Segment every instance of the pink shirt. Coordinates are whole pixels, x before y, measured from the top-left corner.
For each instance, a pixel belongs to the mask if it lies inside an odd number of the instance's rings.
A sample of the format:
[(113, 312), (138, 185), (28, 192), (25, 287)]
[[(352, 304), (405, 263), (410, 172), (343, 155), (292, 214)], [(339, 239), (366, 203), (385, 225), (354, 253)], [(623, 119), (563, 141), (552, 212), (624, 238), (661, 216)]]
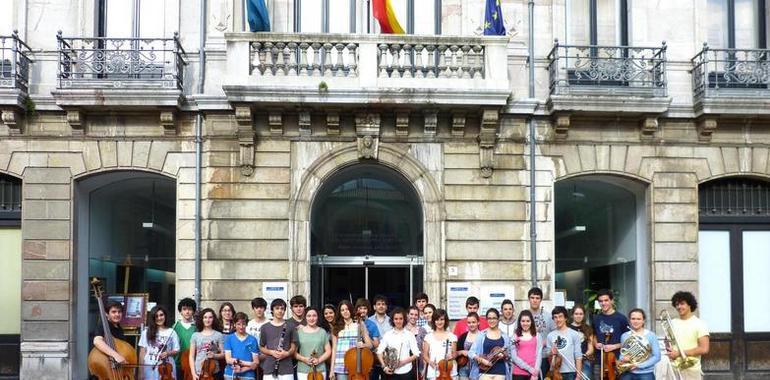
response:
[[(520, 340), (518, 341), (517, 352), (517, 356), (525, 361), (529, 365), (535, 368), (539, 368), (539, 365), (535, 365), (535, 361), (537, 353), (537, 337), (533, 336), (529, 341)], [(513, 375), (530, 375), (530, 373), (525, 370), (518, 367), (519, 366), (514, 366)]]
[[(456, 322), (453, 332), (458, 338), (460, 336), (464, 333), (468, 331), (467, 317)], [(479, 326), (478, 330), (483, 331), (489, 327), (488, 323), (485, 317), (479, 317)]]

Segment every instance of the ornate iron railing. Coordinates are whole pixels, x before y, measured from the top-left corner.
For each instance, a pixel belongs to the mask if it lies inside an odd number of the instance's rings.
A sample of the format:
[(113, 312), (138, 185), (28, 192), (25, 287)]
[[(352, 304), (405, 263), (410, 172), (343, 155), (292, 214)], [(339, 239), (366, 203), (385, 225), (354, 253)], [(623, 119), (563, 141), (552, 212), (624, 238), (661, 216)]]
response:
[(645, 96), (666, 96), (666, 42), (662, 43), (661, 47), (597, 46), (599, 45), (562, 45), (556, 40), (553, 48), (548, 56), (550, 80), (550, 95), (622, 94)]
[(711, 49), (705, 42), (703, 48), (692, 60), (693, 67), (692, 71), (693, 91), (695, 99), (707, 97), (730, 96), (770, 96), (770, 49)]
[(699, 187), (699, 214), (703, 217), (765, 217), (770, 216), (770, 183), (750, 178), (727, 178), (707, 182)]
[(75, 88), (145, 88), (182, 89), (184, 68), (186, 64), (186, 54), (179, 40), (178, 33), (174, 33), (174, 37), (157, 39), (145, 38), (106, 38), (102, 37), (86, 38), (77, 38), (63, 37), (61, 30), (57, 35), (59, 51), (58, 85), (60, 89)]
[(0, 88), (16, 88), (21, 90), (26, 93), (28, 91), (29, 69), (31, 61), (30, 56), (31, 49), (19, 38), (17, 30), (10, 36), (0, 36)]

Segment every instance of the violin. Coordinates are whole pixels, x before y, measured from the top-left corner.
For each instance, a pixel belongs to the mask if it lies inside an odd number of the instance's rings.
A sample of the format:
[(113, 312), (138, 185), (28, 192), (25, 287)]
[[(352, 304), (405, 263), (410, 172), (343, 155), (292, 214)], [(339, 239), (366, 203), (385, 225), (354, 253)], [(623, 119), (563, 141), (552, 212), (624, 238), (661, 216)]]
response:
[(90, 351), (87, 360), (89, 372), (98, 379), (103, 380), (131, 380), (135, 379), (134, 369), (137, 367), (137, 357), (135, 349), (127, 342), (113, 337), (110, 331), (104, 310), (103, 298), (103, 291), (101, 288), (101, 281), (97, 278), (93, 278), (91, 281), (95, 298), (97, 299), (100, 321), (104, 334), (103, 339), (106, 344), (126, 359), (126, 363), (120, 364), (116, 363), (112, 357), (104, 353), (95, 347)]
[(181, 358), (180, 362), (182, 373), (182, 380), (193, 380), (192, 372), (190, 368), (189, 349), (181, 352)]
[[(347, 350), (344, 357), (344, 361), (345, 367), (348, 372), (348, 380), (368, 380), (370, 372), (374, 363), (374, 356), (370, 349), (363, 349), (356, 346)], [(358, 317), (357, 341), (363, 341), (363, 335), (360, 330), (364, 327), (365, 319), (361, 316)]]
[(198, 380), (215, 380), (215, 375), (217, 368), (218, 363), (216, 358), (210, 358), (206, 357), (202, 363), (201, 372)]
[(502, 359), (508, 359), (508, 351), (507, 347), (496, 346), (492, 348), (488, 354), (481, 356), (485, 359), (490, 362), (490, 365), (479, 363), (479, 367), (482, 372), (486, 372), (493, 367), (496, 362)]
[[(617, 362), (616, 357), (614, 352), (605, 352), (603, 347), (602, 349), (601, 364), (602, 369), (600, 370), (602, 380), (606, 379), (609, 380), (616, 380), (617, 375), (616, 370)], [(605, 345), (609, 342), (612, 336), (612, 332), (610, 331), (604, 333), (605, 338), (604, 343)]]
[[(311, 372), (308, 373), (307, 380), (324, 380), (324, 376), (319, 372), (317, 370), (317, 366), (318, 365), (314, 364), (311, 367)], [(317, 359), (317, 354), (315, 350), (311, 353), (311, 358), (313, 359)]]
[(450, 344), (451, 344), (448, 338), (445, 342), (445, 352), (444, 359), (440, 360), (437, 365), (439, 373), (436, 378), (438, 380), (452, 380), (451, 372), (453, 367), (452, 361), (445, 358), (450, 354)]
[(548, 372), (543, 379), (547, 380), (562, 380), (563, 377), (560, 371), (560, 368), (562, 364), (562, 359), (561, 355), (557, 350), (557, 353), (551, 357), (550, 362), (550, 367)]
[(165, 358), (162, 363), (157, 366), (157, 370), (159, 375), (159, 380), (175, 380), (173, 370), (173, 366), (168, 360), (168, 358)]

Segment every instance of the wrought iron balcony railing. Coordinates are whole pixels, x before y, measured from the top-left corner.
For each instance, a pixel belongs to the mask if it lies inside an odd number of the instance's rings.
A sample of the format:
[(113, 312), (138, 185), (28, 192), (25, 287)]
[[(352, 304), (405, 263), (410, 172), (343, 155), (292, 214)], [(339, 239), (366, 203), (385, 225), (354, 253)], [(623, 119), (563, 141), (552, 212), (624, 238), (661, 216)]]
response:
[(10, 36), (0, 36), (0, 88), (5, 88), (18, 89), (26, 93), (28, 92), (29, 70), (31, 61), (30, 56), (30, 48), (19, 38), (17, 30)]
[(760, 97), (767, 98), (770, 94), (770, 49), (712, 49), (704, 43), (703, 48), (692, 60), (693, 67), (692, 71), (693, 93), (696, 100), (713, 97)]
[(367, 97), (373, 101), (386, 103), (487, 104), (504, 105), (511, 92), (506, 64), (508, 39), (504, 37), (358, 35), (309, 33), (227, 33), (228, 66), (225, 91), (234, 101), (283, 102), (288, 100), (350, 103), (360, 102), (360, 97)]
[(550, 95), (626, 95), (656, 97), (666, 96), (666, 42), (662, 43), (661, 47), (600, 46), (596, 45), (561, 45), (557, 41), (548, 56), (549, 62), (548, 68), (550, 75)]
[(85, 38), (63, 37), (61, 31), (57, 34), (59, 55), (58, 82), (59, 89), (88, 89), (121, 88), (140, 89), (144, 88), (177, 89), (182, 90), (184, 67), (186, 63), (186, 54), (179, 40), (178, 33), (172, 38), (107, 38), (103, 37)]

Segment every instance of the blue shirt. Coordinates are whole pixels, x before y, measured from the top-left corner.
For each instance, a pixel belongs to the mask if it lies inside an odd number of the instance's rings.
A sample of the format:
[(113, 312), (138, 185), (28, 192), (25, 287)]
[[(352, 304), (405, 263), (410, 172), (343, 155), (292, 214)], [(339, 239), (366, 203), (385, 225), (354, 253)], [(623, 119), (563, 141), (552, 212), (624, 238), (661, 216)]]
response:
[[(592, 324), (596, 334), (598, 343), (617, 344), (621, 343), (621, 337), (625, 332), (630, 331), (628, 327), (629, 323), (625, 315), (624, 315), (616, 311), (613, 314), (607, 315), (600, 313), (595, 316)], [(606, 337), (604, 332), (612, 332), (609, 341), (605, 342)], [(619, 354), (619, 350), (615, 350), (616, 355)]]
[(371, 339), (377, 338), (378, 339), (381, 337), (377, 324), (369, 319), (365, 319), (365, 325), (370, 338)]
[[(644, 336), (651, 348), (652, 352), (649, 358), (643, 362), (638, 364), (637, 366), (631, 373), (637, 374), (650, 373), (654, 373), (655, 365), (661, 360), (661, 354), (659, 345), (655, 334), (644, 328)], [(624, 342), (633, 334), (629, 331), (622, 335), (621, 339)], [(618, 359), (622, 361), (623, 357), (622, 351)]]
[[(232, 358), (250, 362), (254, 360), (252, 354), (259, 354), (259, 348), (258, 341), (255, 337), (248, 335), (242, 340), (235, 334), (230, 334), (225, 337), (224, 346), (224, 351), (230, 351)], [(245, 380), (251, 379), (255, 379), (256, 375), (255, 370), (251, 370), (239, 373), (238, 377)], [(225, 372), (225, 378), (232, 378), (233, 374), (233, 369), (231, 365), (227, 365)]]

